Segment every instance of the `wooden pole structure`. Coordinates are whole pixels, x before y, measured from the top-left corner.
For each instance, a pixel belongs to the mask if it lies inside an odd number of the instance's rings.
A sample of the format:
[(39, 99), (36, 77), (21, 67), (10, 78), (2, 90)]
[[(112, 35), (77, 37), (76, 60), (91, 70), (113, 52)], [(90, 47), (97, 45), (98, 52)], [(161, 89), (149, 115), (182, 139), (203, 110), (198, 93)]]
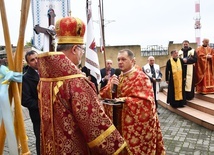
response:
[[(34, 30), (36, 34), (43, 33), (44, 35), (48, 35), (49, 37), (49, 44), (48, 51), (55, 51), (55, 38), (56, 34), (55, 30), (49, 29), (50, 28), (46, 28), (40, 27), (38, 24), (34, 26)], [(56, 17), (54, 10), (55, 9), (49, 9), (48, 12), (48, 18), (49, 26), (54, 25), (55, 23), (55, 15)], [(45, 44), (44, 46), (46, 46)]]
[[(18, 72), (22, 72), (23, 66), (22, 60), (23, 60), (24, 43), (24, 39), (25, 31), (27, 23), (28, 16), (30, 5), (30, 0), (22, 0), (21, 11), (20, 21), (19, 36), (16, 50), (15, 57), (15, 63), (14, 61), (15, 67), (15, 71)], [(24, 120), (22, 112), (21, 101), (21, 96), (20, 98), (18, 103), (18, 101), (13, 103), (15, 103), (14, 120), (14, 124), (17, 137), (18, 138), (21, 145), (22, 154), (30, 154), (29, 148), (28, 147), (28, 143), (27, 141), (28, 139), (26, 135)], [(17, 86), (19, 86), (19, 95), (20, 97), (22, 93), (22, 85), (21, 83)], [(13, 81), (12, 86), (13, 88), (14, 83)], [(13, 93), (14, 95), (14, 92)], [(15, 99), (15, 96), (14, 97)]]
[(22, 0), (21, 13), (20, 22), (19, 35), (18, 42), (15, 55), (15, 71), (20, 72), (22, 72), (22, 68), (23, 66), (22, 61), (23, 57), (24, 45), (24, 39), (25, 31), (27, 23), (27, 21), (30, 5), (30, 0)]
[[(55, 23), (55, 16), (56, 16), (54, 11), (55, 10), (51, 8), (51, 9), (48, 10), (48, 20), (49, 26), (56, 24)], [(50, 33), (49, 35), (49, 51), (56, 51), (54, 49), (56, 48), (53, 46), (55, 46), (53, 37)]]
[[(4, 35), (7, 54), (7, 59), (9, 63), (8, 64), (9, 69), (14, 69), (14, 65), (12, 57), (12, 52), (11, 41), (10, 41), (8, 25), (6, 15), (4, 1), (2, 0), (0, 0), (0, 7), (2, 22), (3, 29)], [(0, 154), (3, 154), (5, 140), (6, 136), (4, 125), (2, 123), (0, 133), (1, 140), (0, 147)]]
[[(18, 44), (18, 51), (16, 55), (17, 59), (16, 64), (14, 64), (12, 53), (12, 49), (11, 44), (9, 32), (7, 18), (5, 8), (4, 0), (0, 0), (0, 7), (2, 22), (4, 33), (5, 42), (7, 54), (8, 64), (9, 69), (13, 71), (16, 71), (16, 66), (18, 70), (22, 70), (20, 66), (22, 66), (22, 61), (23, 55), (22, 53), (22, 57), (19, 55), (21, 51), (21, 49), (23, 53), (23, 48), (24, 34), (23, 32), (25, 31), (26, 23), (27, 18), (30, 4), (30, 0), (23, 0), (22, 3), (22, 9), (20, 29), (24, 29), (19, 31), (20, 32)], [(28, 148), (26, 132), (25, 131), (24, 120), (23, 120), (21, 104), (20, 90), (17, 83), (15, 82), (11, 82), (12, 92), (12, 97), (14, 97), (15, 111), (15, 116), (14, 114), (16, 120), (15, 122), (20, 124), (18, 125), (14, 125), (18, 128), (17, 129), (15, 128), (17, 139), (18, 140), (20, 141), (22, 150), (22, 154), (30, 154), (30, 152)], [(0, 137), (5, 137), (5, 133), (1, 129), (0, 132)], [(3, 149), (4, 147), (0, 146), (0, 153), (3, 153)], [(5, 141), (5, 138), (2, 140)]]
[(0, 127), (0, 138), (1, 136), (0, 145), (0, 155), (2, 155), (3, 154), (4, 146), (6, 135), (4, 126), (4, 122), (3, 121)]
[(106, 69), (106, 60), (105, 45), (105, 39), (104, 24), (104, 17), (103, 4), (103, 0), (99, 0), (99, 4), (100, 10), (99, 9), (100, 13), (100, 16), (101, 30), (100, 29), (102, 36), (101, 34), (101, 38), (103, 45), (104, 46), (99, 48), (102, 48), (104, 56), (104, 61), (105, 67)]

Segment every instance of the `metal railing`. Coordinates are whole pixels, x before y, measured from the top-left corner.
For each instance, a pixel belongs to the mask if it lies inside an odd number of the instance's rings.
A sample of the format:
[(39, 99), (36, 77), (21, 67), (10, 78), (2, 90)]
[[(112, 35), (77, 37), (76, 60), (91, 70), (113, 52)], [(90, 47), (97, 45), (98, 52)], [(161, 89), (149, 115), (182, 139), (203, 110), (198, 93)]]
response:
[(141, 56), (152, 56), (150, 55), (154, 56), (167, 55), (168, 55), (168, 48), (166, 47), (161, 46), (157, 45), (151, 45), (147, 46), (147, 48), (142, 48), (141, 52)]

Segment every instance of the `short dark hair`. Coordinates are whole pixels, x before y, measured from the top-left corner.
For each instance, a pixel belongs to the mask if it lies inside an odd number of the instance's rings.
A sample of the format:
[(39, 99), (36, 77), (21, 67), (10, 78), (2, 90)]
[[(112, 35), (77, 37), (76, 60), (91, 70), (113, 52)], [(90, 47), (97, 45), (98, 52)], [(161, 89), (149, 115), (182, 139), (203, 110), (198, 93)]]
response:
[(176, 50), (172, 50), (171, 52), (171, 56), (175, 51), (176, 53)]
[(119, 53), (123, 53), (126, 52), (127, 53), (129, 58), (132, 59), (135, 57), (133, 52), (131, 50), (127, 49), (122, 49), (124, 50), (120, 50)]
[(27, 57), (34, 54), (38, 54), (36, 51), (32, 50), (27, 52), (26, 51), (25, 58), (26, 62), (28, 62), (28, 61)]

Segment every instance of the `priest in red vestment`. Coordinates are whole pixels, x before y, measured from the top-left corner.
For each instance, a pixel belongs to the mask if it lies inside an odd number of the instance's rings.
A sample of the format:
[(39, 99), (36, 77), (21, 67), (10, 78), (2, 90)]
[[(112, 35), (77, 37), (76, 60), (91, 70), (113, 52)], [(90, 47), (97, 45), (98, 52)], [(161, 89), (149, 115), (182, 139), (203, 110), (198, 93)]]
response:
[(80, 19), (72, 17), (66, 17), (57, 21), (55, 29), (58, 37), (58, 50), (62, 52), (49, 52), (38, 55), (38, 69), (40, 77), (40, 80), (38, 85), (39, 107), (41, 119), (41, 155), (85, 155), (94, 154), (99, 155), (118, 154), (126, 147), (126, 143), (107, 115), (105, 113), (99, 101), (96, 90), (93, 83), (87, 79), (77, 67), (80, 63), (81, 58), (84, 52), (83, 45), (83, 39), (85, 31), (85, 25)]
[[(156, 110), (154, 99), (154, 95), (152, 85), (148, 77), (143, 71), (139, 70), (134, 66), (135, 62), (134, 55), (132, 51), (127, 49), (119, 51), (118, 56), (118, 66), (122, 73), (117, 78), (114, 74), (106, 86), (100, 90), (100, 94), (102, 98), (107, 99), (112, 99), (115, 95), (117, 100), (124, 100), (121, 118), (121, 133), (127, 142), (127, 146), (128, 150), (127, 154), (136, 155), (165, 155), (165, 150), (163, 142), (163, 138)], [(118, 85), (116, 95), (112, 94), (112, 89), (114, 85)]]
[(214, 93), (214, 50), (210, 47), (209, 46), (209, 39), (204, 39), (203, 41), (203, 45), (199, 47), (198, 46), (197, 52), (198, 60), (196, 64), (196, 92), (198, 93), (205, 94)]

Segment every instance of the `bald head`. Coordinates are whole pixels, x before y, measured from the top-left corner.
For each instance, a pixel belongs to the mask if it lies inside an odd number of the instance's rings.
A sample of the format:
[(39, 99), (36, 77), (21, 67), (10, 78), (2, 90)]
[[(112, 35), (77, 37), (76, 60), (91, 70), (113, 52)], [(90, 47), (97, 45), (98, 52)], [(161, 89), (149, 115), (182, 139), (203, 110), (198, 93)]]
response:
[(150, 56), (149, 55), (148, 60), (149, 65), (154, 65), (155, 61), (155, 58), (152, 56)]
[(203, 47), (204, 45), (205, 47), (209, 45), (209, 39), (205, 38), (204, 38), (202, 42), (203, 43)]
[(156, 59), (152, 56), (149, 56), (148, 58), (148, 62), (150, 60), (154, 60)]

